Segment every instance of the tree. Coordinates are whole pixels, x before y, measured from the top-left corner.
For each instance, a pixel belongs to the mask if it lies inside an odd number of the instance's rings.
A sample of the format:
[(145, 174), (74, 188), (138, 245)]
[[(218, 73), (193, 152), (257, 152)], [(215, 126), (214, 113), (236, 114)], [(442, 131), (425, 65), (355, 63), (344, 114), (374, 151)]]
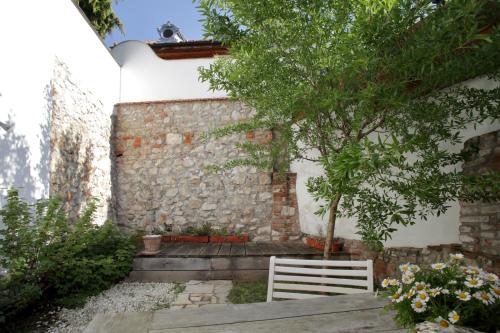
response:
[(115, 14), (112, 7), (112, 0), (74, 0), (76, 4), (80, 7), (98, 33), (103, 38), (115, 28), (123, 29), (123, 25), (119, 19)]
[(452, 0), (438, 4), (421, 0), (363, 0), (343, 1), (276, 0), (260, 1), (234, 0), (202, 0), (200, 6), (204, 16), (205, 34), (228, 45), (231, 57), (220, 57), (210, 67), (200, 69), (200, 77), (214, 88), (226, 90), (230, 96), (255, 108), (255, 116), (247, 122), (218, 129), (211, 134), (216, 137), (258, 128), (270, 128), (280, 134), (268, 145), (240, 144), (248, 153), (248, 158), (232, 161), (220, 167), (231, 167), (247, 164), (270, 168), (276, 160), (307, 160), (321, 165), (325, 175), (308, 179), (307, 190), (322, 205), (317, 214), (325, 215), (329, 211), (327, 235), (324, 257), (328, 258), (336, 220), (339, 216), (356, 217), (358, 233), (367, 244), (380, 248), (396, 229), (396, 225), (412, 225), (418, 217), (425, 219), (444, 213), (450, 200), (491, 200), (498, 197), (500, 183), (498, 174), (486, 174), (476, 177), (464, 175), (458, 165), (467, 158), (467, 153), (450, 152), (443, 146), (462, 143), (460, 133), (467, 125), (499, 120), (500, 89), (482, 90), (452, 85), (485, 73), (498, 80), (500, 60), (499, 1), (477, 0)]

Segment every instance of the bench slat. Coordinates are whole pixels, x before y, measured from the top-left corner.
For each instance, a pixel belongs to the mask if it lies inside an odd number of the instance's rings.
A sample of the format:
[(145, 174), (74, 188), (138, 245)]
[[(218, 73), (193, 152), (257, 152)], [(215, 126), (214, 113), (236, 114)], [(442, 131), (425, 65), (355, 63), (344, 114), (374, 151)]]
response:
[(303, 291), (324, 292), (331, 293), (350, 294), (361, 293), (365, 293), (368, 291), (365, 289), (360, 289), (341, 287), (315, 285), (295, 284), (279, 283), (274, 283), (274, 290), (290, 290)]
[(276, 264), (288, 265), (299, 266), (315, 266), (338, 267), (368, 267), (368, 261), (352, 261), (330, 260), (308, 260), (294, 259), (276, 258), (275, 261)]
[(329, 278), (306, 276), (284, 275), (278, 274), (274, 275), (274, 281), (302, 282), (323, 284), (338, 285), (358, 286), (363, 287), (368, 287), (368, 281), (366, 280), (351, 279)]
[(367, 270), (339, 270), (327, 269), (305, 268), (301, 268), (282, 266), (275, 266), (274, 272), (288, 273), (292, 273), (308, 275), (318, 275), (341, 276), (353, 276), (358, 277), (363, 276), (367, 276)]
[(297, 293), (277, 292), (273, 292), (273, 298), (288, 299), (310, 299), (320, 297), (326, 297), (326, 295), (319, 295), (307, 294)]

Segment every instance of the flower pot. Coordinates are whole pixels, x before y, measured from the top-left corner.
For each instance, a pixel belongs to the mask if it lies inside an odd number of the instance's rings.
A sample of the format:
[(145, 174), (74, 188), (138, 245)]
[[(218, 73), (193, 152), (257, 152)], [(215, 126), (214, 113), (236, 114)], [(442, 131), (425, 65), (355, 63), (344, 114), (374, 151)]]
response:
[[(306, 238), (306, 243), (309, 247), (324, 251), (325, 243), (324, 239), (320, 239), (309, 237)], [(342, 244), (336, 240), (334, 239), (332, 244), (331, 251), (333, 253), (342, 251), (341, 250)]]
[(249, 241), (249, 237), (248, 234), (244, 234), (239, 236), (235, 235), (219, 236), (218, 235), (210, 236), (210, 242), (213, 243), (244, 243)]
[(141, 253), (144, 255), (155, 255), (159, 253), (161, 244), (162, 236), (160, 235), (146, 235), (142, 237), (144, 244), (144, 251)]
[(180, 242), (203, 243), (208, 243), (209, 241), (209, 236), (205, 236), (185, 235), (178, 235), (180, 236), (175, 236), (175, 241)]

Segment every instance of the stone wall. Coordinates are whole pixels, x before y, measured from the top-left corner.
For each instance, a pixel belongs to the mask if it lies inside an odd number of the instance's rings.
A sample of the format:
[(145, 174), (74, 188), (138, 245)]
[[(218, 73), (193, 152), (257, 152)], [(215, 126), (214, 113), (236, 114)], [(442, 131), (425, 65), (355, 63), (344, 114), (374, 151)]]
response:
[[(482, 266), (491, 268), (498, 272), (500, 271), (500, 202), (489, 203), (479, 202), (462, 202), (460, 213), (460, 239), (466, 256), (479, 262)], [(463, 166), (464, 173), (473, 174), (479, 174), (487, 172), (500, 172), (500, 130), (469, 139), (465, 144), (465, 149), (470, 155), (467, 162)]]
[(273, 193), (272, 174), (258, 171), (251, 167), (240, 167), (220, 172), (210, 172), (205, 168), (210, 165), (220, 165), (232, 159), (245, 157), (244, 152), (234, 147), (236, 143), (245, 141), (265, 143), (272, 139), (271, 131), (257, 131), (215, 139), (204, 140), (202, 134), (228, 124), (247, 120), (253, 111), (240, 103), (222, 99), (176, 101), (122, 104), (116, 107), (116, 123), (114, 140), (117, 170), (116, 178), (117, 220), (120, 225), (133, 229), (143, 229), (150, 223), (179, 233), (189, 226), (199, 226), (205, 222), (217, 227), (249, 233), (253, 240), (271, 240), (271, 220), (273, 208)]
[(112, 164), (110, 155), (111, 117), (112, 110), (105, 110), (102, 103), (91, 92), (83, 90), (74, 80), (65, 64), (58, 62), (55, 67), (53, 79), (51, 83), (51, 98), (47, 103), (51, 103), (50, 150), (50, 164), (49, 168), (50, 188), (50, 196), (60, 195), (65, 200), (65, 208), (70, 214), (70, 218), (76, 218), (90, 199), (94, 197), (100, 201), (95, 221), (100, 224), (109, 218), (114, 217), (111, 182)]

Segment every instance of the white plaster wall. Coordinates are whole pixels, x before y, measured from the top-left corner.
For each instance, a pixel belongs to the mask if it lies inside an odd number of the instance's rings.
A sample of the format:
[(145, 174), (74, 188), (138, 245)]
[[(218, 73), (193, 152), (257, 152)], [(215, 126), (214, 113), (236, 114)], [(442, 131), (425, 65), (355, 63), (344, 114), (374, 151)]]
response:
[[(446, 214), (439, 217), (429, 218), (429, 221), (418, 221), (415, 225), (407, 227), (403, 227), (393, 234), (393, 238), (384, 244), (387, 246), (407, 246), (422, 247), (428, 245), (434, 245), (450, 243), (460, 243), (459, 238), (459, 207), (458, 202), (452, 202)], [(302, 232), (309, 234), (317, 235), (326, 234), (326, 229), (328, 214), (322, 219), (313, 213), (319, 208), (317, 203), (313, 201), (306, 188), (306, 182), (309, 177), (322, 175), (322, 171), (320, 167), (311, 162), (305, 161), (294, 162), (291, 168), (293, 172), (297, 172), (297, 193), (300, 223)], [(355, 219), (348, 219), (342, 218), (337, 221), (335, 232), (336, 236), (351, 239), (359, 239), (360, 237), (356, 234)], [(476, 130), (472, 125), (462, 132), (463, 142), (472, 137), (500, 129), (500, 121), (496, 120), (493, 124), (489, 123), (485, 124), (477, 124)], [(483, 78), (477, 78), (463, 83), (467, 86), (484, 89), (492, 89), (500, 84)], [(464, 145), (447, 147), (453, 151), (460, 151)]]
[(208, 83), (204, 83), (199, 80), (198, 68), (210, 65), (215, 58), (182, 59), (176, 60), (167, 60), (159, 58), (147, 44), (139, 41), (126, 41), (119, 44), (112, 49), (112, 54), (121, 66), (121, 91), (120, 102), (135, 102), (169, 100), (186, 99), (214, 98), (228, 96), (224, 91), (210, 91)]
[(49, 88), (57, 58), (67, 65), (77, 83), (82, 89), (92, 92), (105, 106), (111, 116), (113, 108), (119, 97), (119, 66), (113, 58), (98, 36), (94, 32), (71, 0), (52, 0), (48, 1), (27, 0), (23, 1), (0, 1), (0, 41), (2, 45), (0, 55), (0, 121), (10, 120), (15, 125), (8, 133), (0, 128), (0, 189), (0, 199), (5, 193), (5, 188), (10, 186), (21, 187), (22, 195), (32, 201), (38, 198), (47, 196), (49, 192), (48, 165), (50, 143), (49, 136), (50, 99)]

